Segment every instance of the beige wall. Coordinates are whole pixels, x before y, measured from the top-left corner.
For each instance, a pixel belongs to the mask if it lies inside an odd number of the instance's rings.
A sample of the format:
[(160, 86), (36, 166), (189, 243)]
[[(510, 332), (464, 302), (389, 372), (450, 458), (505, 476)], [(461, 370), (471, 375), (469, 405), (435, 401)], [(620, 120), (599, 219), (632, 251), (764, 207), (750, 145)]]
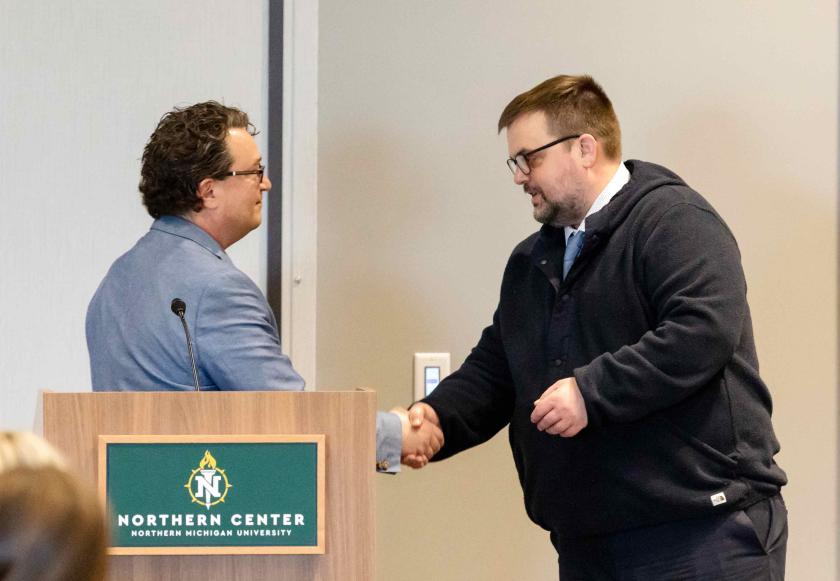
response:
[[(775, 425), (784, 450), (777, 458), (792, 480), (785, 491), (790, 512), (789, 579), (827, 580), (835, 578), (837, 461), (837, 298), (837, 6), (826, 0), (805, 3), (716, 0), (687, 3), (664, 0), (621, 3), (431, 1), (320, 0), (318, 316), (318, 386), (377, 388), (382, 408), (409, 402), (411, 397), (411, 355), (416, 351), (449, 351), (459, 365), (492, 315), (504, 262), (515, 243), (535, 229), (526, 197), (514, 187), (504, 163), (505, 143), (493, 131), (500, 109), (517, 93), (559, 72), (590, 72), (606, 87), (623, 122), (625, 156), (655, 161), (673, 168), (712, 202), (734, 230), (742, 250), (763, 374), (775, 397)], [(419, 472), (378, 478), (379, 580), (556, 579), (555, 557), (545, 533), (527, 521), (504, 433), (486, 445)]]

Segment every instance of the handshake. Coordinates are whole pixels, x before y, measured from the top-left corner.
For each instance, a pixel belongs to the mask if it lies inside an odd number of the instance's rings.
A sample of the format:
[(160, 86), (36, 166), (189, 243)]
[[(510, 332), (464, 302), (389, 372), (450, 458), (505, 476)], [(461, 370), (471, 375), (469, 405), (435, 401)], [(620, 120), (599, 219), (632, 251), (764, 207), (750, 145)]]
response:
[(438, 416), (432, 407), (424, 403), (415, 403), (409, 411), (401, 407), (397, 407), (389, 410), (400, 418), (402, 433), (401, 463), (416, 469), (424, 467), (445, 443)]

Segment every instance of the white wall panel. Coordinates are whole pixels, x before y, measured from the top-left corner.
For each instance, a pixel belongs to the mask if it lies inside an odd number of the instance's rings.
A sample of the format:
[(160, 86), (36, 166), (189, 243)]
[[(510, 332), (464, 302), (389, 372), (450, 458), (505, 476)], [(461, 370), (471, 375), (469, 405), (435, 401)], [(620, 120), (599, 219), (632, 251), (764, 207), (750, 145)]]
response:
[[(219, 0), (186, 0), (35, 2), (0, 0), (0, 428), (30, 428), (38, 390), (87, 390), (90, 384), (83, 325), (87, 303), (111, 262), (147, 230), (151, 222), (137, 192), (141, 151), (161, 115), (175, 106), (213, 99), (245, 109), (259, 128), (265, 129), (266, 2), (226, 2)], [(229, 249), (237, 265), (261, 284), (264, 279), (264, 235), (259, 230)], [(265, 150), (264, 135), (257, 142)]]

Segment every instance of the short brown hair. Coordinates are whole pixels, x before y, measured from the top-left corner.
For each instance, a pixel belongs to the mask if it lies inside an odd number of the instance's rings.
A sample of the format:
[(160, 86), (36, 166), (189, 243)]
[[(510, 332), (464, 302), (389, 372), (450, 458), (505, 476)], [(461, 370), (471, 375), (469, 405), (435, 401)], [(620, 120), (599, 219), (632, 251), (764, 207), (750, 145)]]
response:
[(164, 215), (180, 215), (190, 211), (201, 211), (203, 201), (197, 194), (198, 184), (205, 178), (223, 178), (233, 162), (227, 148), (226, 139), (229, 129), (238, 128), (246, 129), (253, 136), (257, 132), (244, 111), (212, 101), (208, 101), (183, 108), (176, 108), (163, 116), (145, 147), (142, 158), (140, 189), (146, 209), (152, 217), (158, 218)]
[(621, 158), (621, 136), (619, 123), (611, 102), (602, 88), (591, 76), (585, 75), (576, 76), (561, 75), (546, 80), (530, 90), (515, 97), (505, 108), (500, 117), (498, 124), (498, 132), (507, 128), (521, 115), (537, 111), (543, 111), (548, 119), (549, 127), (559, 135), (589, 133), (596, 137), (608, 158), (615, 160)]
[[(15, 458), (7, 457), (7, 471), (0, 470), (0, 578), (4, 581), (26, 581), (36, 579), (43, 581), (104, 581), (106, 576), (106, 552), (107, 538), (105, 518), (97, 497), (92, 489), (65, 470), (54, 465), (57, 455), (45, 442), (33, 456), (32, 449), (21, 451), (15, 467)], [(46, 449), (51, 455), (41, 454)]]

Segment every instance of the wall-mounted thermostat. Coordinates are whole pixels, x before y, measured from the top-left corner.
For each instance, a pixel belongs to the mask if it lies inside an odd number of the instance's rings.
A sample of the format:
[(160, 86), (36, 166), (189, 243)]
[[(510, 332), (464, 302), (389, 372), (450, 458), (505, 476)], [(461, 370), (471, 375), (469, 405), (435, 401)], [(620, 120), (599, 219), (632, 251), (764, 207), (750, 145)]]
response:
[(442, 379), (449, 375), (450, 371), (450, 353), (414, 353), (414, 400), (419, 400), (427, 396), (435, 389)]

